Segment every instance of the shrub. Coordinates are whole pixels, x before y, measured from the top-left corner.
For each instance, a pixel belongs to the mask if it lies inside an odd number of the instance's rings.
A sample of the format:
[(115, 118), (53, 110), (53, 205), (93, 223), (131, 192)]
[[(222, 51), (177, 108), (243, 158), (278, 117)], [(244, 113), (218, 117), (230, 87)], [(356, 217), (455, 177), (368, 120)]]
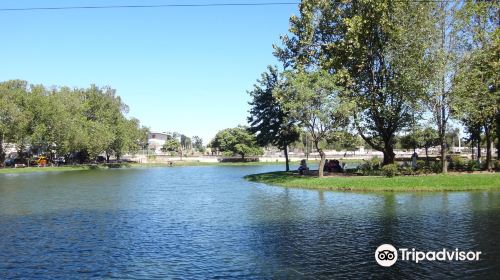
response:
[(377, 158), (379, 157), (373, 157), (372, 159), (359, 166), (359, 171), (361, 174), (362, 175), (367, 176), (380, 175), (380, 160)]
[(398, 165), (396, 164), (388, 164), (382, 167), (382, 174), (387, 177), (394, 177), (398, 172)]
[(417, 160), (417, 165), (416, 169), (418, 170), (422, 170), (426, 165), (426, 162), (423, 160)]
[(475, 160), (470, 160), (467, 162), (466, 169), (469, 172), (471, 172), (480, 170), (478, 162)]
[(434, 163), (430, 164), (430, 170), (434, 173), (441, 173), (442, 171), (442, 166), (440, 161), (435, 161)]
[(380, 170), (381, 163), (380, 159), (376, 156), (372, 158), (369, 162), (372, 167), (374, 171)]
[(415, 175), (419, 174), (420, 171), (416, 170), (414, 170), (411, 166), (405, 165), (399, 167), (399, 170), (402, 175)]
[(467, 162), (464, 158), (460, 156), (454, 155), (455, 156), (451, 156), (449, 166), (450, 169), (457, 171), (462, 171), (466, 169), (467, 167)]

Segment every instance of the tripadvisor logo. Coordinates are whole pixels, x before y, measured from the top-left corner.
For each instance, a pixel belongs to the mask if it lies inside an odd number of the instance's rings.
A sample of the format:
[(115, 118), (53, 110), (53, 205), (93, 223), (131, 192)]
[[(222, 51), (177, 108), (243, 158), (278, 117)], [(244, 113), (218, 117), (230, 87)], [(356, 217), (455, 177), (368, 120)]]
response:
[(410, 249), (406, 248), (401, 248), (397, 249), (393, 246), (389, 244), (383, 244), (378, 247), (375, 252), (375, 259), (378, 264), (385, 267), (389, 267), (395, 264), (398, 259), (402, 261), (409, 261), (417, 263), (424, 261), (479, 261), (480, 257), (481, 251), (460, 251), (459, 249), (451, 250), (443, 249), (439, 251), (427, 251), (427, 252), (415, 250), (415, 248)]

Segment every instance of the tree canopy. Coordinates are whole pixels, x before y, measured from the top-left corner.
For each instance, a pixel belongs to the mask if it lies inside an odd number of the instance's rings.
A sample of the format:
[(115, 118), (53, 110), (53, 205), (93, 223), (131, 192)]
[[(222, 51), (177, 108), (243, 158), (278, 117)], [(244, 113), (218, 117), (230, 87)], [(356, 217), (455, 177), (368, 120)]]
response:
[(284, 82), (280, 75), (277, 68), (269, 66), (268, 71), (263, 73), (255, 85), (253, 90), (249, 92), (252, 100), (249, 104), (252, 106), (249, 113), (248, 121), (250, 125), (249, 131), (256, 134), (257, 143), (261, 146), (273, 145), (284, 151), (286, 166), (286, 171), (289, 171), (288, 152), (288, 146), (299, 138), (300, 133), (298, 128), (288, 112), (273, 94)]
[(246, 127), (239, 126), (234, 128), (230, 128), (219, 131), (209, 145), (209, 147), (217, 150), (227, 156), (231, 156), (236, 154), (240, 155), (243, 159), (247, 156), (263, 155), (262, 148), (259, 147), (256, 140), (255, 135), (250, 132)]
[[(47, 88), (42, 85), (29, 85), (26, 81), (13, 80), (0, 83), (0, 142), (16, 144), (20, 158), (26, 158), (33, 154), (44, 154), (50, 158), (57, 156), (64, 156), (79, 162), (89, 161), (104, 153), (109, 157), (113, 155), (119, 158), (126, 153), (135, 153), (146, 144), (147, 128), (141, 126), (137, 119), (125, 117), (129, 109), (116, 94), (115, 90), (109, 87), (98, 87), (93, 85), (88, 88), (77, 88), (59, 87)], [(0, 155), (4, 157), (4, 151), (0, 149)]]

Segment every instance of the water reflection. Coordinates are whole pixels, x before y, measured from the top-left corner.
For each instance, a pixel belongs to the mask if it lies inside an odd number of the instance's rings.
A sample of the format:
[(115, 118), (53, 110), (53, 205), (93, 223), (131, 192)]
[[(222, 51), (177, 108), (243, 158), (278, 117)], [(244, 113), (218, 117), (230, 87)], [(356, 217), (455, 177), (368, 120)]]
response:
[[(280, 167), (197, 167), (186, 168), (70, 172), (66, 173), (0, 177), (0, 278), (99, 278), (238, 278), (291, 278), (295, 279), (326, 278), (410, 278), (453, 278), (471, 276), (479, 278), (493, 278), (500, 270), (498, 259), (500, 220), (500, 194), (495, 192), (439, 193), (367, 193), (329, 192), (271, 187), (244, 181), (240, 178), (246, 174), (267, 171)], [(419, 264), (397, 262), (392, 268), (382, 268), (376, 264), (373, 255), (376, 247), (384, 243), (422, 250), (439, 250), (443, 248), (483, 251), (484, 259), (477, 263), (430, 262)]]

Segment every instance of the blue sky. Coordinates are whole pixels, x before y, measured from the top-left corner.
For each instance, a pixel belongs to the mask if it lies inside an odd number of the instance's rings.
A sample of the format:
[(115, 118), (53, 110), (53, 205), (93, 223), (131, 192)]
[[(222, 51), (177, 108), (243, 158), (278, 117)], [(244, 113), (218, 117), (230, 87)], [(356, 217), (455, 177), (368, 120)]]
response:
[[(268, 64), (278, 64), (272, 53), (272, 43), (279, 43), (279, 36), (287, 32), (289, 16), (297, 13), (297, 5), (286, 6), (124, 9), (2, 12), (0, 16), (2, 39), (0, 46), (0, 80), (21, 79), (37, 84), (52, 85), (66, 85), (72, 87), (86, 87), (93, 83), (101, 86), (112, 85), (130, 108), (129, 115), (140, 119), (143, 124), (155, 131), (177, 131), (190, 136), (199, 135), (207, 142), (221, 129), (246, 123), (249, 97), (247, 93)], [(210, 3), (256, 3), (265, 1), (194, 0), (92, 1), (88, 0), (40, 1), (17, 0), (0, 2), (0, 8), (22, 7), (63, 6)]]

